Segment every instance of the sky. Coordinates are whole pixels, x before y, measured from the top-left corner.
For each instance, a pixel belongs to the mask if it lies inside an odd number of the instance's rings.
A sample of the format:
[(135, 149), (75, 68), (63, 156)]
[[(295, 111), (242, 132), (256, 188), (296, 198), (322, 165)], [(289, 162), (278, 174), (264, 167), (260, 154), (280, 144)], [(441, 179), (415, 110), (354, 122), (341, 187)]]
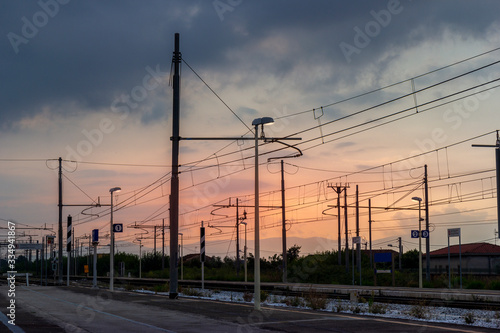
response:
[[(298, 151), (275, 142), (261, 143), (259, 162), (261, 210), (261, 238), (270, 239), (262, 250), (264, 257), (280, 251), (281, 217), (281, 206), (280, 159), (284, 161), (287, 237), (309, 244), (303, 253), (337, 249), (338, 229), (336, 186), (347, 186), (349, 244), (356, 233), (355, 192), (359, 188), (359, 226), (363, 244), (369, 241), (368, 198), (372, 206), (372, 247), (386, 247), (402, 237), (404, 250), (415, 248), (418, 240), (410, 238), (411, 230), (418, 229), (418, 204), (410, 199), (415, 196), (424, 198), (424, 165), (428, 166), (431, 250), (447, 246), (447, 228), (461, 227), (463, 244), (483, 241), (494, 243), (497, 230), (495, 160), (494, 148), (471, 148), (471, 144), (495, 144), (499, 123), (500, 35), (499, 3), (495, 1), (450, 1), (428, 2), (406, 1), (255, 1), (233, 0), (199, 1), (108, 1), (44, 0), (36, 1), (2, 1), (0, 13), (1, 86), (0, 133), (0, 222), (16, 221), (19, 241), (38, 239), (53, 231), (21, 228), (46, 228), (58, 231), (58, 157), (63, 159), (63, 205), (110, 205), (109, 189), (118, 186), (123, 190), (115, 196), (114, 222), (124, 224), (124, 232), (116, 236), (119, 251), (137, 252), (139, 237), (147, 250), (153, 249), (153, 225), (167, 224), (171, 166), (172, 104), (171, 65), (175, 33), (180, 33), (181, 63), (181, 137), (253, 137), (252, 119), (268, 116), (276, 121), (263, 129), (266, 137), (300, 137), (301, 141), (285, 141), (301, 150), (303, 156), (291, 158)], [(235, 255), (236, 208), (214, 210), (219, 205), (241, 205), (239, 213), (247, 211), (249, 252), (253, 252), (254, 148), (253, 141), (222, 141), (184, 140), (180, 152), (180, 225), (186, 253), (199, 251), (199, 230), (202, 220), (207, 228), (207, 255)], [(105, 243), (109, 227), (109, 207), (64, 206), (63, 216), (72, 215), (76, 238), (90, 235), (91, 229), (99, 229)], [(342, 247), (345, 243), (345, 219), (341, 214)]]

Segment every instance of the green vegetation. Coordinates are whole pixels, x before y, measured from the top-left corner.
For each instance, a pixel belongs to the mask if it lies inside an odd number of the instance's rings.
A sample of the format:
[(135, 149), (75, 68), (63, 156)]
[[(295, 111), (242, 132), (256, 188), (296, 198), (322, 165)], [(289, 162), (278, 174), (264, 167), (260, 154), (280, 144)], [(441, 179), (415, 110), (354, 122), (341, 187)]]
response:
[[(348, 272), (344, 263), (345, 251), (341, 251), (342, 265), (338, 265), (338, 251), (326, 251), (313, 254), (301, 255), (301, 247), (295, 244), (287, 250), (288, 282), (295, 283), (326, 284), (344, 284), (349, 285), (353, 283), (352, 262)], [(205, 280), (234, 281), (244, 281), (244, 270), (242, 260), (239, 266), (234, 258), (227, 257), (223, 258), (206, 256), (205, 265)], [(396, 255), (395, 285), (402, 287), (418, 287), (418, 251), (412, 250), (403, 254), (402, 259), (403, 270), (397, 270), (398, 259)], [(169, 279), (169, 259), (167, 255), (164, 259), (165, 269), (162, 270), (162, 261), (161, 252), (143, 254), (141, 262), (143, 278), (156, 278)], [(276, 254), (270, 257), (260, 259), (261, 275), (261, 282), (280, 282), (282, 278), (283, 259), (281, 254)], [(117, 277), (121, 276), (120, 267), (125, 267), (123, 277), (139, 277), (139, 256), (119, 251), (115, 256), (115, 273)], [(500, 290), (500, 277), (475, 276), (463, 275), (463, 288), (472, 289), (487, 289)], [(183, 262), (183, 280), (201, 280), (201, 263), (199, 257), (195, 257)], [(41, 263), (39, 259), (30, 263), (25, 256), (19, 255), (16, 261), (16, 271), (21, 272), (31, 272), (37, 277), (40, 273)], [(369, 286), (374, 286), (374, 276), (368, 255), (362, 255), (362, 285)], [(432, 276), (431, 282), (424, 279), (424, 288), (448, 288), (448, 278), (446, 274)], [(109, 254), (98, 254), (97, 271), (98, 276), (107, 276), (109, 271)], [(84, 265), (88, 265), (92, 269), (92, 259), (84, 256), (76, 258), (76, 275), (84, 275)], [(392, 286), (392, 274), (377, 274), (377, 286)], [(248, 281), (253, 283), (254, 256), (250, 253), (248, 257)], [(460, 284), (459, 276), (454, 275), (451, 280), (453, 288), (458, 288)], [(0, 273), (7, 272), (7, 264), (6, 260), (0, 260)], [(52, 273), (50, 261), (46, 260), (45, 264), (50, 278)], [(354, 284), (359, 286), (359, 273), (355, 271)], [(377, 264), (378, 269), (390, 269), (389, 265)], [(168, 290), (168, 286), (162, 286), (161, 290)], [(122, 282), (118, 279), (114, 281), (118, 285)], [(66, 258), (62, 259), (66, 268)], [(74, 270), (72, 265), (72, 275)]]

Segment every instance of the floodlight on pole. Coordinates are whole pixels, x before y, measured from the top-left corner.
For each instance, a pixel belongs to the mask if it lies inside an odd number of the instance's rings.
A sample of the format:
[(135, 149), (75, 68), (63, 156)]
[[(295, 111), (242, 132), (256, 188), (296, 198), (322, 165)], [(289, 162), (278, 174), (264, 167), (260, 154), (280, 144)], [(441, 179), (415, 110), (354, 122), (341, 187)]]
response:
[(263, 126), (274, 122), (273, 118), (269, 117), (264, 117), (260, 118), (253, 119), (252, 126), (255, 126), (255, 195), (255, 232), (255, 249), (254, 272), (254, 306), (255, 310), (260, 310), (260, 244), (259, 201), (259, 165), (258, 158), (259, 154), (258, 149), (259, 144), (258, 142), (259, 138), (258, 133), (258, 127), (260, 124), (263, 137), (264, 135)]
[(111, 197), (110, 224), (110, 291), (114, 291), (114, 285), (113, 287), (114, 279), (113, 281), (114, 275), (114, 240), (113, 219), (113, 193), (121, 191), (121, 187), (114, 187), (114, 188), (109, 189)]
[(423, 288), (422, 273), (422, 258), (421, 241), (422, 237), (421, 224), (422, 219), (421, 216), (421, 206), (422, 198), (418, 197), (412, 197), (413, 202), (414, 201), (418, 201), (419, 205), (419, 253), (419, 288)]

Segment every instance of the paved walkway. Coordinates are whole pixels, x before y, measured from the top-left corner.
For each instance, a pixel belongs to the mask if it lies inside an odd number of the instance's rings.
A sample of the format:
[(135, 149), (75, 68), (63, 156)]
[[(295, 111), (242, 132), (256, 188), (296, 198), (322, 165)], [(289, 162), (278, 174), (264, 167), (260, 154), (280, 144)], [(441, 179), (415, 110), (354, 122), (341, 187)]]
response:
[[(462, 326), (426, 323), (314, 311), (282, 308), (265, 308), (260, 312), (255, 312), (252, 305), (219, 302), (195, 299), (185, 299), (172, 300), (164, 296), (117, 291), (112, 293), (104, 289), (97, 290), (79, 287), (65, 287), (17, 286), (16, 295), (16, 326), (0, 324), (0, 332), (17, 332), (164, 332), (338, 332), (495, 332), (499, 331)], [(3, 313), (7, 314), (8, 299), (6, 286), (0, 286), (0, 307)]]

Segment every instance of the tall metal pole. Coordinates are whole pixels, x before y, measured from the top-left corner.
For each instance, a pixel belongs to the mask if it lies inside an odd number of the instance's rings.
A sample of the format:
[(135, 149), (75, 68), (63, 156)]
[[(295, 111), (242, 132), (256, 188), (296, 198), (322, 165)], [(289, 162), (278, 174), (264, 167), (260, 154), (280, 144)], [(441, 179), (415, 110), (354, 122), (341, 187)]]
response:
[(245, 222), (243, 222), (245, 226), (245, 234), (244, 257), (244, 268), (245, 278), (245, 282), (247, 282), (247, 223)]
[(93, 254), (93, 288), (97, 288), (97, 243), (94, 243), (93, 248), (94, 253)]
[(153, 251), (154, 255), (155, 261), (156, 259), (157, 252), (156, 249), (156, 230), (157, 226), (155, 224), (154, 229), (154, 253)]
[(421, 213), (421, 199), (419, 202), (419, 288), (422, 288), (423, 286), (422, 275), (422, 251), (421, 246), (422, 248), (421, 225), (421, 220), (422, 222)]
[[(424, 180), (425, 202), (425, 212), (426, 228), (424, 228), (428, 231), (430, 230), (429, 217), (429, 209), (428, 188), (428, 178), (427, 165), (425, 165), (424, 168)], [(425, 241), (426, 241), (426, 281), (430, 281), (430, 232), (429, 232), (427, 237)]]
[(162, 221), (162, 271), (164, 270), (165, 266), (164, 255), (165, 255), (164, 251), (165, 253), (165, 232), (164, 227), (165, 229), (164, 220), (163, 218)]
[(398, 237), (399, 247), (399, 268), (400, 272), (402, 269), (402, 252), (403, 254), (402, 245), (402, 238), (400, 237)]
[(345, 243), (346, 241), (345, 250), (345, 255), (346, 269), (346, 273), (349, 273), (349, 249), (348, 230), (348, 218), (347, 199), (347, 187), (344, 191), (344, 196), (345, 204), (344, 208), (345, 222)]
[[(495, 150), (496, 164), (496, 177), (497, 197), (497, 214), (498, 226), (498, 230), (500, 230), (500, 140), (499, 135), (497, 130), (497, 137)], [(500, 233), (499, 231), (498, 236), (500, 239)]]
[(59, 284), (62, 284), (63, 278), (63, 264), (62, 260), (63, 254), (63, 239), (62, 212), (63, 208), (62, 189), (62, 159), (60, 156), (58, 160), (59, 161), (58, 184), (58, 264)]
[(172, 143), (172, 171), (171, 184), (170, 207), (170, 279), (169, 298), (174, 299), (178, 297), (178, 274), (177, 269), (179, 217), (179, 176), (178, 167), (180, 132), (180, 66), (181, 58), (179, 37), (179, 33), (175, 33), (175, 48), (172, 61), (174, 66), (173, 85), (173, 113), (172, 122), (173, 126)]
[(240, 199), (236, 198), (236, 259), (237, 277), (239, 277), (240, 265), (240, 249), (239, 251), (240, 246), (239, 242), (240, 238), (239, 227), (239, 200)]
[(183, 280), (183, 235), (182, 233), (178, 233), (181, 235), (181, 243), (180, 252), (181, 268), (181, 280)]
[[(356, 187), (356, 236), (359, 237), (359, 189), (357, 184)], [(357, 261), (358, 271), (361, 272), (361, 244), (357, 242), (356, 247)], [(354, 266), (354, 261), (353, 264)]]
[(111, 200), (110, 221), (110, 287), (110, 291), (114, 291), (114, 240), (113, 219), (113, 191), (111, 190)]
[(68, 215), (67, 220), (67, 286), (69, 286), (70, 282), (70, 269), (71, 255), (72, 235), (72, 219), (71, 215)]
[[(496, 175), (497, 199), (497, 210), (498, 230), (500, 231), (500, 141), (499, 130), (497, 130), (496, 133), (496, 144), (494, 145), (486, 145), (482, 144), (478, 145), (473, 143), (472, 147), (491, 147), (495, 148), (496, 171)], [(500, 238), (500, 232), (498, 234), (498, 238)]]
[(371, 199), (368, 200), (369, 218), (368, 216), (369, 222), (369, 234), (370, 252), (370, 267), (373, 268), (373, 264), (372, 245), (372, 228), (371, 209)]
[(342, 264), (341, 253), (341, 209), (340, 202), (341, 188), (339, 185), (337, 188), (338, 199), (337, 197), (338, 219), (338, 265), (340, 265)]
[(261, 292), (260, 283), (260, 232), (259, 209), (259, 175), (258, 152), (258, 125), (255, 125), (255, 192), (254, 196), (255, 204), (255, 243), (254, 278), (254, 310), (261, 310), (260, 301), (260, 290)]
[(286, 226), (285, 203), (285, 191), (284, 168), (284, 162), (285, 161), (281, 160), (281, 185), (282, 217), (282, 248), (283, 266), (282, 279), (283, 283), (287, 283), (287, 253)]

